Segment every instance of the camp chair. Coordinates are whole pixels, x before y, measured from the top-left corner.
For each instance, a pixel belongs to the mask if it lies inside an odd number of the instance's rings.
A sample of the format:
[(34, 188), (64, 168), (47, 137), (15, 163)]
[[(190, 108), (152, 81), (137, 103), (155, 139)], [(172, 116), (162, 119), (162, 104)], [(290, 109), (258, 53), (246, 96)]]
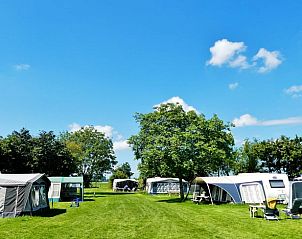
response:
[(295, 199), (294, 199), (293, 203), (292, 208), (289, 208), (282, 210), (287, 216), (292, 218), (293, 219), (300, 219), (300, 215), (298, 214), (301, 214), (302, 208), (299, 207), (302, 207), (302, 198), (297, 198)]
[(80, 202), (79, 198), (76, 198), (72, 201), (71, 202), (70, 207), (79, 207), (79, 200)]
[(279, 212), (277, 208), (276, 209), (277, 199), (275, 198), (269, 198), (265, 204), (264, 213), (264, 218), (267, 220), (278, 220)]

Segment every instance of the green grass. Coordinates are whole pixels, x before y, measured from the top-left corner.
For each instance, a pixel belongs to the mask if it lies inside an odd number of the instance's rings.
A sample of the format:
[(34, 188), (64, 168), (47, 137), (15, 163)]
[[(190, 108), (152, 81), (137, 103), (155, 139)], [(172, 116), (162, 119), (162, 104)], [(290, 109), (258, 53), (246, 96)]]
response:
[(261, 218), (250, 219), (247, 205), (195, 205), (189, 201), (184, 203), (178, 203), (177, 198), (165, 196), (153, 196), (137, 193), (133, 194), (119, 193), (113, 193), (106, 188), (106, 184), (102, 184), (100, 188), (86, 189), (86, 197), (87, 201), (83, 202), (78, 208), (71, 208), (69, 203), (56, 203), (50, 212), (47, 217), (35, 216), (26, 216), (15, 218), (5, 218), (0, 220), (0, 238), (121, 238), (301, 238), (302, 228), (302, 220), (293, 220), (287, 219), (283, 216), (281, 221), (267, 221)]

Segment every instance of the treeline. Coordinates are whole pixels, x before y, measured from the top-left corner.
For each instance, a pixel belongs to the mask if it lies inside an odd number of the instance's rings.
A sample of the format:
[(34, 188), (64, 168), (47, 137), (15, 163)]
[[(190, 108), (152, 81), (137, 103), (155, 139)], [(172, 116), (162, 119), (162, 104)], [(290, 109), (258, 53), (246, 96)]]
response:
[(255, 139), (252, 141), (246, 140), (242, 147), (237, 150), (236, 155), (237, 155), (234, 166), (234, 173), (236, 174), (242, 172), (268, 172), (285, 173), (291, 178), (293, 178), (302, 175), (302, 137), (296, 136), (295, 138), (291, 138), (284, 136), (282, 136), (277, 139), (266, 140), (260, 141)]
[(23, 128), (19, 131), (14, 131), (6, 137), (0, 137), (0, 173), (44, 173), (48, 176), (68, 176), (75, 173), (84, 177), (85, 186), (88, 187), (92, 179), (102, 178), (105, 172), (112, 170), (114, 165), (116, 164), (112, 141), (101, 132), (99, 132), (92, 127), (85, 127), (75, 133), (65, 132), (57, 136), (51, 131), (48, 132), (42, 131), (36, 136), (32, 136), (28, 130)]

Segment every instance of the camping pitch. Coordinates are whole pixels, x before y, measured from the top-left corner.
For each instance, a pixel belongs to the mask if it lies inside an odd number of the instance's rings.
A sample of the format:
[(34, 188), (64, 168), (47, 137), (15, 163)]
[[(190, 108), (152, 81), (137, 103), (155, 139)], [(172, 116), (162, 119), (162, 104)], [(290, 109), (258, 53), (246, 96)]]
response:
[[(154, 178), (148, 178), (146, 182), (146, 189), (147, 193), (152, 194), (178, 193), (180, 192), (179, 179), (177, 178), (166, 178), (156, 177)], [(188, 184), (187, 181), (183, 180), (183, 188), (184, 192), (187, 192), (188, 188)]]
[(238, 203), (262, 203), (269, 198), (275, 198), (284, 200), (284, 202), (288, 202), (289, 190), (289, 182), (288, 178), (286, 174), (255, 173), (245, 173), (234, 176), (210, 177), (197, 177), (195, 180), (194, 191), (194, 195), (203, 192), (210, 198), (211, 203), (218, 202), (218, 203), (222, 202), (227, 203), (227, 202)]
[(0, 174), (0, 217), (15, 217), (24, 213), (31, 213), (40, 210), (49, 208), (49, 205), (47, 195), (50, 184), (49, 179), (43, 174)]

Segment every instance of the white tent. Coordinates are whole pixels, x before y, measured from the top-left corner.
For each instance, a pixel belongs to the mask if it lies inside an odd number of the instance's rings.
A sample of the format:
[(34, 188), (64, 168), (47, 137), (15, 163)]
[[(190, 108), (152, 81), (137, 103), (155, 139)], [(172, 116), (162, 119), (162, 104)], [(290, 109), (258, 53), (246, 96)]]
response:
[(49, 205), (47, 195), (49, 189), (50, 183), (49, 179), (43, 174), (0, 174), (0, 217), (14, 217), (21, 214), (26, 213), (31, 213), (43, 209), (48, 209)]
[[(156, 177), (154, 178), (148, 178), (146, 182), (146, 189), (147, 193), (152, 194), (171, 193), (179, 193), (180, 189), (179, 183), (179, 179), (177, 178), (166, 178)], [(184, 192), (187, 192), (188, 188), (188, 184), (187, 181), (183, 180), (182, 179)]]
[[(290, 182), (289, 193), (289, 195), (288, 208), (292, 208), (293, 203), (295, 199), (297, 199), (302, 198), (302, 181), (292, 181), (294, 182)], [(302, 209), (301, 210), (302, 212)]]
[(211, 202), (222, 202), (245, 203), (261, 203), (269, 198), (274, 198), (287, 199), (289, 190), (289, 183), (288, 178), (286, 174), (253, 173), (245, 173), (234, 176), (210, 177), (197, 177), (194, 182), (202, 187), (201, 188), (205, 191), (206, 195), (210, 197)]
[(124, 190), (133, 190), (133, 191), (137, 189), (138, 185), (138, 181), (134, 179), (114, 179), (113, 182), (113, 191)]

